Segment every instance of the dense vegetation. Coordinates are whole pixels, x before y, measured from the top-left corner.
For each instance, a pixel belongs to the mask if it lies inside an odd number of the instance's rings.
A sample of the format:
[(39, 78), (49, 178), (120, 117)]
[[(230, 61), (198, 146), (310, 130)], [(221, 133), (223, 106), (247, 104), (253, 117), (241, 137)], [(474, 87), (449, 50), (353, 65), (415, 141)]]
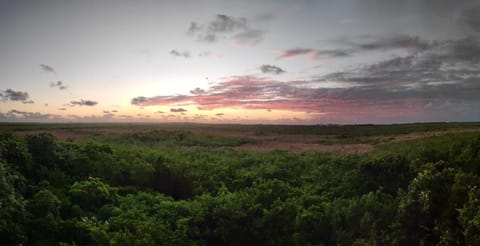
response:
[[(207, 137), (193, 137), (186, 133), (157, 132), (146, 134), (126, 134), (108, 139), (82, 142), (61, 141), (48, 134), (29, 135), (22, 137), (7, 133), (0, 134), (0, 241), (5, 245), (220, 245), (479, 245), (480, 238), (480, 133), (466, 133), (430, 138), (414, 142), (405, 142), (380, 146), (372, 153), (362, 155), (314, 153), (295, 154), (279, 151), (264, 153), (239, 151), (228, 148), (245, 140)], [(168, 145), (156, 145), (157, 141), (167, 141)]]

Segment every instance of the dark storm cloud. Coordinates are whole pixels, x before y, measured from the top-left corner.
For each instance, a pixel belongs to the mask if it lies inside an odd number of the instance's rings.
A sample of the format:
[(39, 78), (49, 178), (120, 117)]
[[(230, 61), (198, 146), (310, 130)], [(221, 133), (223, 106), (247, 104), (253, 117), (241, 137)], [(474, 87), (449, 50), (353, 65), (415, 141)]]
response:
[(296, 49), (290, 49), (281, 51), (282, 54), (276, 58), (279, 59), (287, 58), (303, 55), (310, 53), (315, 51), (312, 49), (298, 48), (294, 48)]
[(183, 108), (171, 108), (170, 111), (171, 112), (177, 113), (182, 112), (186, 112), (187, 110)]
[(192, 21), (187, 31), (188, 34), (197, 38), (197, 40), (209, 43), (214, 43), (223, 39), (232, 39), (239, 44), (247, 44), (252, 45), (261, 41), (263, 37), (264, 32), (255, 28), (251, 27), (247, 19), (243, 17), (235, 17), (223, 14), (217, 14), (213, 20), (205, 24), (200, 24)]
[(169, 52), (169, 53), (174, 56), (188, 58), (192, 57), (191, 56), (191, 55), (189, 51), (183, 51), (183, 52), (175, 50), (176, 49), (174, 49)]
[(65, 84), (61, 81), (56, 81), (58, 82), (52, 82), (50, 85), (50, 87), (57, 87), (61, 90), (63, 90), (67, 88)]
[(461, 11), (459, 21), (460, 19), (460, 23), (469, 29), (478, 34), (480, 34), (480, 4), (478, 4), (473, 6), (469, 6), (465, 8)]
[(81, 99), (77, 101), (72, 101), (70, 102), (71, 106), (76, 106), (74, 105), (83, 106), (94, 106), (98, 104), (98, 102), (90, 100), (87, 100)]
[(48, 65), (44, 64), (40, 64), (40, 67), (43, 71), (55, 73), (55, 69), (52, 67)]
[(29, 94), (27, 92), (15, 91), (11, 89), (7, 89), (0, 93), (0, 100), (3, 101), (19, 101), (25, 104), (35, 103), (29, 98)]
[(465, 79), (480, 76), (480, 42), (472, 38), (459, 39), (461, 40), (445, 41), (437, 44), (421, 52), (403, 57), (396, 57), (367, 66), (355, 71), (340, 72), (328, 74), (322, 79), (367, 84), (372, 83), (376, 84), (385, 83), (391, 83), (396, 80), (396, 84), (421, 83), (462, 83)]
[(333, 73), (325, 76), (321, 79), (335, 81), (351, 83), (359, 86), (349, 90), (348, 98), (377, 101), (392, 99), (417, 98), (430, 101), (430, 104), (435, 103), (455, 102), (480, 103), (480, 57), (480, 43), (471, 38), (452, 41), (446, 41), (421, 52), (404, 57), (396, 57), (351, 71)]
[(263, 73), (278, 74), (285, 73), (285, 71), (279, 67), (272, 65), (263, 65), (259, 67), (262, 72)]

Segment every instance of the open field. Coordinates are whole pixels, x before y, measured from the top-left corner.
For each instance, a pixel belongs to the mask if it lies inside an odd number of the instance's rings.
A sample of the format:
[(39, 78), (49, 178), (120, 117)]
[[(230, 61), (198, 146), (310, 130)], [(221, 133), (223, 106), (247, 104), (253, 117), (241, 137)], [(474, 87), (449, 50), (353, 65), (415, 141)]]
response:
[[(162, 138), (161, 134), (180, 134), (191, 136), (198, 139), (205, 138), (206, 142), (210, 138), (222, 139), (228, 142), (227, 146), (242, 150), (250, 150), (267, 152), (274, 150), (283, 150), (298, 153), (309, 151), (320, 152), (355, 153), (363, 153), (371, 151), (378, 145), (417, 139), (440, 135), (480, 131), (480, 123), (427, 123), (384, 125), (345, 125), (290, 126), (278, 125), (213, 125), (180, 123), (176, 124), (82, 124), (64, 123), (66, 124), (0, 124), (0, 131), (7, 131), (22, 135), (45, 133), (49, 133), (61, 140), (85, 141), (91, 139), (110, 142), (116, 137), (128, 137), (143, 134), (155, 133), (158, 137), (157, 145), (172, 143), (171, 138)], [(201, 146), (203, 142), (189, 144)], [(222, 143), (218, 143), (216, 147), (222, 147)], [(156, 142), (152, 139), (149, 139), (149, 143)]]
[(0, 239), (6, 245), (478, 245), (480, 232), (480, 123), (429, 123), (400, 125), (306, 126), (159, 124), (0, 124)]

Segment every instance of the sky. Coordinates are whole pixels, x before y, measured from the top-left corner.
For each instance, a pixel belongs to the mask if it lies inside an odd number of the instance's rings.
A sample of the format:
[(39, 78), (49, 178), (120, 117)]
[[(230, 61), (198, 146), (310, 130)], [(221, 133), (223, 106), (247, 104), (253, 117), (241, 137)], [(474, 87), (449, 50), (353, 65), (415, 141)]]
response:
[(269, 124), (373, 124), (443, 121), (480, 121), (480, 0), (318, 0), (291, 1), (287, 0), (241, 1), (237, 0), (145, 1), (99, 0), (95, 1), (51, 0), (12, 1), (0, 0), (0, 122), (173, 122)]

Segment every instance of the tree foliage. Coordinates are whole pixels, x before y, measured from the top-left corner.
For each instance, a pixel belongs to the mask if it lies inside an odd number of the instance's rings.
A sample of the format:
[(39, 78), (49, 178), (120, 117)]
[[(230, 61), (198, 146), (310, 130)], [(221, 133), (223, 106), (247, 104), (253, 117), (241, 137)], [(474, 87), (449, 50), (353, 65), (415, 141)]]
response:
[[(0, 241), (7, 245), (252, 245), (478, 245), (480, 239), (480, 133), (468, 133), (429, 138), (421, 141), (398, 143), (381, 146), (371, 153), (362, 154), (291, 153), (280, 151), (265, 153), (238, 151), (213, 144), (224, 139), (210, 139), (211, 143), (204, 147), (199, 146), (203, 139), (190, 136), (188, 132), (165, 133), (154, 132), (123, 136), (122, 142), (115, 138), (105, 141), (63, 142), (48, 134), (43, 134), (20, 137), (9, 134), (0, 134)], [(156, 141), (178, 141), (182, 144), (160, 148)], [(147, 145), (134, 146), (131, 141), (148, 141)]]

